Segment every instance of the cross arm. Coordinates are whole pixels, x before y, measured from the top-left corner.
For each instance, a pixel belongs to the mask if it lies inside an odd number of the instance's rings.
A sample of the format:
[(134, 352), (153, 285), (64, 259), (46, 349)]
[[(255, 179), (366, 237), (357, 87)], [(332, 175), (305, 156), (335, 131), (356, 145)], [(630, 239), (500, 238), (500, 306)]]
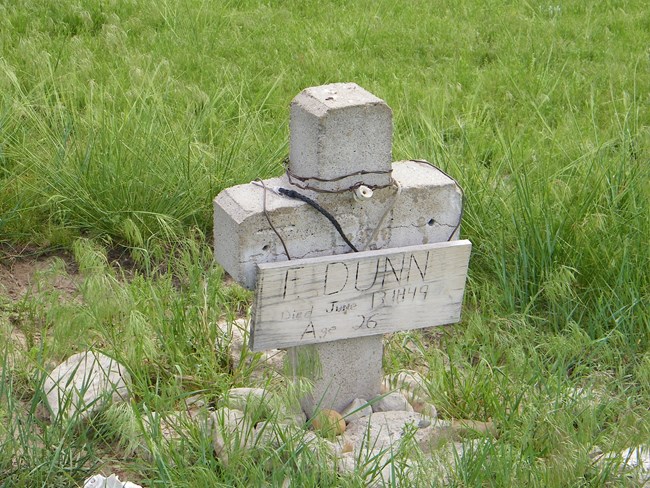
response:
[[(402, 189), (399, 193), (393, 187), (376, 190), (372, 198), (365, 201), (356, 201), (352, 193), (318, 194), (291, 186), (285, 176), (264, 181), (267, 188), (251, 183), (229, 188), (221, 192), (214, 200), (214, 215), (215, 259), (237, 282), (250, 289), (255, 288), (257, 264), (284, 261), (288, 260), (279, 237), (284, 240), (291, 258), (296, 259), (348, 253), (350, 249), (333, 226), (324, 216), (304, 202), (280, 195), (269, 190), (280, 187), (292, 189), (314, 198), (336, 218), (349, 240), (360, 249), (382, 249), (418, 245), (449, 240), (457, 238), (462, 210), (462, 193), (453, 180), (433, 166), (413, 161), (403, 161), (392, 164), (392, 176)], [(375, 242), (368, 242), (379, 224)], [(277, 234), (268, 223), (269, 218), (277, 230)]]

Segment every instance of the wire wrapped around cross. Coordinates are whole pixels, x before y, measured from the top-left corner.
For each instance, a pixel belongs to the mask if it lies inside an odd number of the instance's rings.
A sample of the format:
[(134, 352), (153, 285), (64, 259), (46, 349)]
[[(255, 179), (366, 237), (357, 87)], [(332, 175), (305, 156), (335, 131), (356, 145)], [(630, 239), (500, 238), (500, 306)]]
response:
[[(357, 249), (345, 234), (339, 222), (332, 214), (311, 198), (294, 190), (280, 187), (276, 189), (269, 188), (262, 179), (257, 179), (253, 183), (263, 188), (264, 192), (263, 201), (263, 212), (270, 226), (282, 244), (287, 260), (291, 259), (286, 243), (272, 222), (267, 209), (267, 191), (272, 191), (279, 195), (305, 202), (329, 220), (348, 247), (354, 252), (364, 251), (375, 240), (386, 218), (394, 207), (401, 192), (401, 186), (397, 180), (391, 178), (391, 183), (387, 185), (367, 185), (372, 190), (390, 187), (396, 188), (396, 192), (390, 204), (382, 215), (370, 238), (363, 249)], [(363, 182), (357, 182), (353, 185), (342, 190), (327, 190), (311, 187), (307, 182), (311, 180), (322, 182), (329, 182), (338, 181), (355, 176), (361, 176), (371, 174), (388, 174), (393, 171), (360, 171), (332, 179), (326, 179), (315, 177), (299, 177), (292, 173), (287, 166), (288, 158), (283, 161), (288, 180), (292, 185), (305, 190), (310, 190), (323, 193), (343, 193), (357, 190), (361, 187), (366, 187)], [(424, 160), (411, 159), (411, 161), (433, 167), (452, 180), (461, 193), (461, 210), (458, 222), (447, 239), (449, 242), (453, 237), (461, 224), (464, 212), (465, 200), (464, 190), (456, 180), (444, 171)], [(303, 183), (297, 185), (296, 180)]]
[(304, 190), (310, 190), (323, 193), (342, 193), (357, 189), (362, 186), (366, 186), (373, 190), (394, 186), (392, 182), (386, 185), (367, 185), (360, 181), (355, 182), (353, 185), (341, 190), (327, 190), (309, 185), (308, 181), (329, 182), (335, 182), (356, 176), (362, 176), (374, 174), (391, 174), (393, 170), (385, 171), (370, 171), (362, 170), (342, 176), (330, 179), (326, 179), (317, 177), (301, 177), (294, 174), (285, 163), (285, 171), (289, 181), (293, 185)]

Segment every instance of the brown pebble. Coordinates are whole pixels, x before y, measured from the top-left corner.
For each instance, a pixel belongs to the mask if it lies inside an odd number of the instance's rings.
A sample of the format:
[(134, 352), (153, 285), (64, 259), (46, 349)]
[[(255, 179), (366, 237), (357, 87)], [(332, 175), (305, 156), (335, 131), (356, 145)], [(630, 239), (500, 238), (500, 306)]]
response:
[(344, 444), (341, 451), (342, 453), (353, 452), (354, 448), (354, 445), (350, 442), (348, 441), (344, 443)]
[(346, 428), (346, 424), (341, 414), (333, 410), (325, 409), (318, 412), (312, 419), (312, 425), (314, 430), (324, 437), (333, 437), (342, 434)]

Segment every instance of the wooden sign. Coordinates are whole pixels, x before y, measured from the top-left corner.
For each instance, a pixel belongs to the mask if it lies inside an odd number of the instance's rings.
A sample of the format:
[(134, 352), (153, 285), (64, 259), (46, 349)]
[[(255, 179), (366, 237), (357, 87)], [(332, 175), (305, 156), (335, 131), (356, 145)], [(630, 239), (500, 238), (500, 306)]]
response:
[(305, 259), (258, 265), (257, 284), (250, 337), (252, 350), (256, 351), (317, 343), (453, 323), (459, 322), (471, 247), (469, 240), (457, 241)]

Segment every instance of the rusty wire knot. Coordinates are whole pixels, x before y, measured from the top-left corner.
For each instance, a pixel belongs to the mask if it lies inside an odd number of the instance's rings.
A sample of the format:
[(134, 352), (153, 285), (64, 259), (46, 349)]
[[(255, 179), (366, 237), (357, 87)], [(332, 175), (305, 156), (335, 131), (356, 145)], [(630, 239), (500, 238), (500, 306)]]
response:
[(289, 169), (288, 164), (288, 158), (284, 158), (283, 163), (289, 183), (303, 190), (309, 190), (321, 193), (343, 193), (355, 190), (361, 186), (365, 186), (373, 190), (390, 187), (393, 186), (392, 177), (390, 183), (385, 185), (371, 185), (361, 181), (356, 181), (353, 185), (341, 190), (328, 190), (314, 187), (308, 183), (311, 181), (329, 183), (340, 181), (350, 177), (378, 174), (392, 174), (392, 170), (382, 171), (372, 171), (362, 170), (338, 177), (329, 179), (312, 176), (308, 177), (298, 176)]

